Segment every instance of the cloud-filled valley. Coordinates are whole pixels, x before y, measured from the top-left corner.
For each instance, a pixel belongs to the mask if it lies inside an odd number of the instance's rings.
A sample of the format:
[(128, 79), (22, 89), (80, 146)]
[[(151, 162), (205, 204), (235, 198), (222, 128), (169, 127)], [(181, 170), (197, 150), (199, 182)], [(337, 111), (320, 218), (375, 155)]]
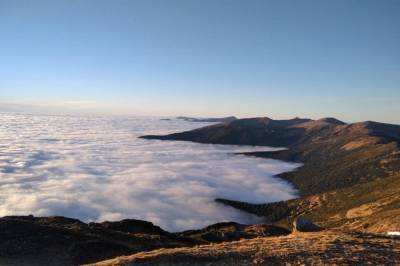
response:
[(0, 117), (0, 216), (9, 215), (60, 215), (77, 218), (87, 221), (117, 220), (125, 218), (136, 218), (150, 221), (168, 230), (175, 231), (197, 228), (221, 221), (231, 220), (244, 223), (253, 221), (255, 218), (214, 202), (214, 198), (225, 198), (258, 203), (292, 198), (297, 194), (291, 185), (272, 176), (281, 172), (292, 170), (298, 165), (279, 161), (256, 158), (232, 154), (237, 152), (273, 149), (266, 147), (243, 147), (227, 145), (211, 145), (186, 142), (162, 141), (138, 139), (139, 135), (168, 133), (192, 129), (207, 124), (181, 121), (161, 121), (157, 118), (73, 116), (51, 116), (2, 113)]

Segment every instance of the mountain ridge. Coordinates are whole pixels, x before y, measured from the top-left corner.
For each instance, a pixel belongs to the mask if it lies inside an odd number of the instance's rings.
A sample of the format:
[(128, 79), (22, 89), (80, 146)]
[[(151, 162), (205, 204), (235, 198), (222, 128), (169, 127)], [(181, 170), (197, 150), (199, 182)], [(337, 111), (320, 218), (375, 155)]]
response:
[(241, 153), (245, 155), (299, 162), (305, 164), (293, 172), (284, 173), (279, 176), (293, 183), (300, 191), (301, 195), (309, 195), (328, 191), (334, 189), (350, 186), (355, 184), (393, 175), (400, 169), (400, 125), (396, 125), (369, 121), (348, 124), (334, 118), (324, 118), (316, 120), (295, 118), (287, 120), (274, 120), (267, 117), (239, 119), (231, 122), (213, 125), (179, 133), (158, 136), (154, 135), (140, 136), (145, 139), (177, 140), (216, 144), (253, 145), (279, 147), (284, 147), (288, 149), (271, 152), (263, 152)]

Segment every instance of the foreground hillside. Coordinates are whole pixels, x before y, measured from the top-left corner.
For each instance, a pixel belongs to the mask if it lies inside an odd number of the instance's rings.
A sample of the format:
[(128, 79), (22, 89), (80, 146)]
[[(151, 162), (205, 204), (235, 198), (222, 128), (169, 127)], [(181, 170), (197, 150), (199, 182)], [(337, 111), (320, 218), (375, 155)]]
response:
[(265, 237), (219, 244), (205, 245), (186, 248), (163, 249), (139, 253), (129, 256), (112, 259), (94, 264), (98, 266), (125, 265), (245, 265), (329, 265), (395, 265), (400, 263), (400, 240), (387, 237), (332, 230), (308, 233), (294, 233), (288, 236), (276, 237)]
[(118, 222), (110, 222), (86, 224), (78, 220), (64, 217), (9, 216), (0, 218), (0, 265), (74, 265), (92, 262), (125, 254), (129, 254), (141, 251), (156, 249), (162, 247), (176, 247), (188, 245), (194, 243), (189, 239), (176, 237), (148, 222), (136, 220), (125, 220)]
[(243, 225), (231, 222), (215, 224), (199, 230), (192, 230), (179, 233), (170, 233), (149, 222), (130, 219), (113, 222), (91, 223), (87, 224), (78, 220), (64, 217), (7, 216), (0, 219), (0, 265), (76, 265), (94, 262), (119, 256), (162, 248), (185, 247), (202, 244), (216, 243), (246, 239), (262, 236), (278, 236), (287, 235), (291, 232), (284, 228), (271, 225)]

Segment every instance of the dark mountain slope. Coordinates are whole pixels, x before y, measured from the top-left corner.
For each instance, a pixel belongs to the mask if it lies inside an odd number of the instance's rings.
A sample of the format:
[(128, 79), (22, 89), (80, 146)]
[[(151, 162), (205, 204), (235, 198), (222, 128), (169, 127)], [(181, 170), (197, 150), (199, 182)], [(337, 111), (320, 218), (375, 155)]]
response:
[(257, 118), (239, 119), (226, 123), (222, 123), (184, 132), (165, 135), (151, 135), (141, 136), (140, 138), (150, 139), (171, 140), (180, 140), (204, 143), (246, 145), (266, 145), (274, 147), (284, 146), (288, 148), (299, 145), (308, 145), (312, 142), (318, 141), (322, 141), (326, 138), (338, 138), (350, 140), (356, 140), (357, 138), (376, 137), (381, 141), (385, 143), (393, 141), (400, 142), (400, 126), (369, 121), (360, 123), (347, 124), (334, 118), (325, 118), (317, 120), (303, 119), (298, 118), (287, 120), (275, 120), (265, 117), (262, 118)]
[(300, 162), (305, 164), (298, 171), (282, 174), (282, 177), (292, 182), (300, 191), (302, 195), (314, 194), (373, 180), (379, 177), (381, 178), (391, 176), (400, 170), (400, 153), (399, 149), (400, 137), (400, 126), (369, 121), (360, 123), (348, 124), (333, 118), (326, 118), (318, 120), (302, 119), (297, 118), (289, 120), (274, 120), (267, 118), (252, 118), (250, 119), (239, 119), (229, 123), (214, 125), (197, 129), (190, 131), (162, 136), (142, 136), (146, 139), (183, 140), (205, 143), (226, 144), (256, 145), (278, 147), (285, 147), (289, 149), (275, 152), (268, 152), (246, 153), (248, 155)]
[(227, 123), (223, 123), (209, 126), (189, 131), (162, 136), (150, 135), (140, 137), (147, 139), (176, 140), (183, 140), (203, 143), (224, 144), (253, 145), (261, 145), (278, 147), (291, 145), (297, 141), (303, 134), (304, 129), (298, 128), (290, 128), (291, 126), (308, 121), (307, 119), (273, 120), (265, 117), (263, 118), (258, 118), (240, 119)]
[(242, 239), (248, 239), (263, 236), (276, 236), (290, 234), (288, 230), (277, 226), (267, 225), (254, 225), (248, 226), (235, 223), (223, 223), (212, 225), (200, 230), (193, 230), (180, 233), (170, 233), (149, 222), (130, 219), (114, 222), (91, 223), (87, 224), (75, 219), (58, 217), (8, 216), (0, 219), (0, 265), (76, 265), (93, 262), (113, 257), (162, 248), (190, 246), (201, 244), (217, 243)]
[(185, 246), (200, 242), (170, 234), (149, 222), (134, 220), (124, 220), (120, 222), (93, 223), (87, 224), (75, 219), (60, 217), (9, 216), (0, 219), (0, 265), (76, 265), (136, 252), (146, 250), (151, 250), (156, 248)]
[(261, 236), (279, 236), (286, 235), (291, 233), (291, 231), (282, 227), (272, 225), (268, 224), (244, 225), (233, 222), (223, 222), (212, 225), (206, 227), (202, 229), (196, 230), (190, 230), (180, 233), (179, 232), (179, 236), (183, 236), (192, 238), (202, 242), (211, 243), (218, 243), (228, 241), (233, 241), (243, 239), (248, 239)]

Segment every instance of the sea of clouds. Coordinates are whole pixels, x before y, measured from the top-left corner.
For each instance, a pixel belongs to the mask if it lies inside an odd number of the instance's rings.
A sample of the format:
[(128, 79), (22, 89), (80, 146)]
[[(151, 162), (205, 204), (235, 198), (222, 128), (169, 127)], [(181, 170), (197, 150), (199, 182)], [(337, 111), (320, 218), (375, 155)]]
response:
[(158, 118), (128, 117), (59, 116), (0, 113), (0, 216), (33, 214), (38, 216), (59, 215), (76, 218), (86, 221), (118, 220), (128, 218), (148, 220), (170, 231), (177, 231), (197, 228), (223, 221), (233, 221), (248, 223), (258, 221), (255, 217), (214, 202), (215, 197), (258, 203), (289, 199), (296, 196), (296, 191), (290, 184), (273, 176), (279, 173), (295, 169), (299, 165), (278, 161), (232, 154), (237, 152), (264, 150), (273, 150), (273, 148), (224, 145), (214, 145), (175, 141), (144, 140), (136, 137), (147, 134), (163, 134), (187, 130), (209, 124), (182, 121), (178, 120), (162, 121)]

